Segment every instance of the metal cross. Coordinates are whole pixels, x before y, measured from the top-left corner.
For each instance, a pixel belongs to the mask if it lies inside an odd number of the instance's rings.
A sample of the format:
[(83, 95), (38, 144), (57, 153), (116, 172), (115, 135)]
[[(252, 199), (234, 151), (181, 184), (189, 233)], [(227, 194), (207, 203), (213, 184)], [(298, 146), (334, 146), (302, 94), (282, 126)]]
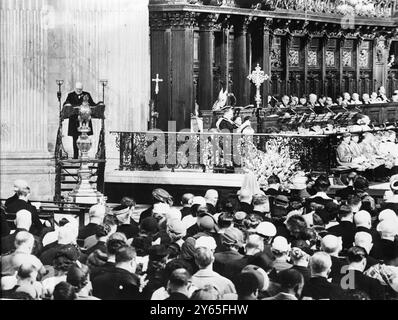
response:
[(249, 80), (253, 82), (256, 87), (256, 93), (255, 100), (258, 108), (259, 107), (260, 107), (261, 100), (260, 89), (261, 85), (264, 81), (269, 79), (269, 76), (262, 71), (258, 63), (253, 72), (247, 77)]
[(164, 80), (159, 78), (159, 74), (156, 74), (156, 78), (151, 80), (153, 81), (151, 82), (155, 82), (156, 83), (155, 88), (155, 94), (157, 95), (159, 92), (159, 82), (164, 82), (162, 81)]

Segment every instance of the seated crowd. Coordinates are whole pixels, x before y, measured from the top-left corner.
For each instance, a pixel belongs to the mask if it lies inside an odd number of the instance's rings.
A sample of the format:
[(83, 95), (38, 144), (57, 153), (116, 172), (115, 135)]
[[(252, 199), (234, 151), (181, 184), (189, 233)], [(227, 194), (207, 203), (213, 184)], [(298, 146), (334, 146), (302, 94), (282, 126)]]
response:
[[(330, 183), (328, 177), (322, 175), (314, 179), (309, 177), (304, 190), (281, 190), (277, 176), (270, 176), (266, 191), (248, 183), (235, 194), (221, 197), (215, 189), (208, 189), (204, 196), (185, 193), (178, 204), (165, 189), (155, 189), (152, 193), (153, 202), (147, 210), (139, 213), (133, 198), (123, 197), (120, 204), (113, 208), (99, 204), (93, 205), (89, 211), (89, 224), (80, 227), (74, 217), (63, 218), (52, 228), (42, 225), (36, 210), (29, 202), (29, 188), (27, 182), (19, 181), (15, 183), (15, 195), (7, 201), (1, 215), (2, 222), (1, 295), (3, 299), (95, 300), (100, 299), (165, 300), (319, 300), (389, 300), (398, 298), (398, 176), (392, 176), (390, 190), (379, 207), (368, 193), (367, 178), (351, 173), (346, 180), (346, 186), (332, 198), (329, 193)], [(15, 231), (8, 228), (5, 213), (10, 214), (15, 210)]]
[(396, 144), (396, 132), (392, 130), (387, 131), (379, 131), (374, 133), (368, 132), (361, 133), (357, 131), (343, 133), (341, 140), (336, 150), (337, 161), (340, 166), (343, 166), (358, 170), (371, 179), (375, 177), (382, 179), (397, 173), (398, 157), (398, 144)]
[(316, 94), (312, 93), (307, 96), (303, 96), (300, 98), (296, 96), (290, 96), (286, 95), (282, 96), (281, 101), (277, 101), (275, 98), (269, 97), (268, 103), (268, 107), (274, 106), (281, 111), (289, 109), (294, 111), (295, 108), (305, 107), (312, 109), (314, 113), (320, 114), (329, 112), (334, 107), (346, 107), (350, 105), (372, 104), (379, 103), (398, 102), (398, 90), (394, 91), (391, 100), (387, 98), (385, 89), (382, 85), (378, 90), (378, 92), (366, 93), (362, 94), (362, 98), (358, 93), (351, 93), (345, 92), (337, 97), (335, 101), (330, 97), (322, 95), (318, 97)]

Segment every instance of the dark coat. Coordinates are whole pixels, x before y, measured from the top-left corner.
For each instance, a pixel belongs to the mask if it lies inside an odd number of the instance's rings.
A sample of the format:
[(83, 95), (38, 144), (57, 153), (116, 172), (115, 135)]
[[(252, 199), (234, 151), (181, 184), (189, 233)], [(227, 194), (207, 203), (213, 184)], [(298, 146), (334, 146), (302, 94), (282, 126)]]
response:
[(134, 224), (122, 224), (117, 227), (117, 232), (121, 232), (121, 233), (125, 234), (125, 235), (127, 239), (134, 238), (138, 236), (139, 230), (138, 226)]
[(192, 214), (192, 211), (190, 207), (184, 207), (180, 210), (181, 212), (181, 218), (185, 218), (184, 217)]
[[(74, 91), (69, 93), (63, 105), (67, 104), (71, 104), (73, 107), (78, 106), (79, 106), (83, 103), (83, 99), (84, 95), (88, 95), (88, 102), (90, 106), (94, 106), (96, 105), (91, 96), (90, 93), (84, 91), (79, 95)], [(72, 114), (69, 119), (68, 132), (68, 136), (79, 136), (80, 134), (77, 129), (79, 128), (78, 114)], [(89, 126), (91, 130), (91, 131), (86, 134), (91, 135), (93, 134), (93, 129), (91, 120), (90, 119)]]
[(164, 300), (189, 300), (189, 298), (185, 295), (181, 293), (177, 292), (172, 292), (169, 297)]
[(1, 224), (1, 237), (2, 237), (6, 236), (10, 234), (10, 230), (6, 216), (4, 212), (2, 211), (0, 212)]
[(344, 257), (342, 257), (330, 256), (332, 262), (331, 271), (329, 275), (329, 278), (331, 278), (333, 282), (338, 282), (341, 276), (342, 268), (343, 266), (348, 265), (348, 260)]
[(97, 231), (99, 226), (98, 224), (90, 223), (89, 223), (83, 227), (79, 230), (78, 239), (84, 240), (89, 237), (96, 234)]
[(220, 252), (214, 254), (215, 259), (214, 264), (214, 271), (218, 273), (227, 278), (232, 278), (231, 265), (234, 261), (239, 260), (243, 258), (243, 255), (235, 251), (231, 250), (228, 251)]
[(12, 201), (6, 208), (6, 212), (10, 214), (15, 213), (16, 213), (21, 210), (26, 210), (32, 213), (32, 225), (29, 231), (31, 233), (35, 235), (40, 235), (43, 230), (43, 226), (38, 215), (36, 207), (35, 207), (29, 203), (31, 202), (27, 202), (21, 199), (19, 199)]
[(362, 291), (368, 294), (371, 300), (384, 300), (385, 298), (385, 290), (383, 285), (376, 279), (367, 276), (362, 273), (362, 272), (356, 270), (354, 271), (355, 277), (355, 289), (361, 290)]
[(93, 295), (103, 300), (141, 300), (142, 296), (139, 291), (139, 280), (138, 276), (126, 270), (116, 267), (110, 268), (105, 272), (103, 274), (99, 275), (92, 280), (93, 291)]
[(336, 284), (328, 282), (326, 278), (322, 277), (313, 277), (308, 280), (305, 284), (302, 293), (302, 297), (310, 297), (315, 300), (323, 299), (338, 300), (343, 300), (345, 296), (343, 290)]
[(353, 246), (354, 239), (355, 235), (355, 226), (352, 222), (346, 221), (342, 221), (337, 225), (333, 226), (327, 229), (329, 233), (338, 237), (342, 237), (342, 239), (343, 249), (347, 250)]
[[(10, 252), (14, 250), (15, 250), (15, 243), (14, 245), (16, 234), (21, 231), (29, 231), (24, 229), (19, 229), (17, 228), (14, 233), (8, 235), (1, 238), (1, 253), (2, 255)], [(41, 252), (43, 248), (41, 239), (37, 236), (34, 235), (34, 247), (32, 251), (32, 254), (38, 256)]]
[(14, 195), (10, 197), (7, 199), (6, 199), (5, 203), (5, 207), (7, 208), (9, 204), (10, 204), (16, 200), (18, 200), (19, 199), (17, 194), (15, 192)]
[(53, 261), (57, 253), (62, 251), (63, 252), (68, 252), (73, 259), (75, 261), (79, 259), (81, 255), (81, 253), (80, 249), (76, 246), (72, 244), (65, 244), (67, 245), (57, 243), (56, 245), (48, 249), (43, 251), (40, 256), (40, 259), (43, 264), (44, 265), (48, 265), (52, 266), (53, 265)]
[(239, 209), (247, 214), (251, 213), (253, 210), (253, 205), (243, 202), (240, 202), (239, 205)]

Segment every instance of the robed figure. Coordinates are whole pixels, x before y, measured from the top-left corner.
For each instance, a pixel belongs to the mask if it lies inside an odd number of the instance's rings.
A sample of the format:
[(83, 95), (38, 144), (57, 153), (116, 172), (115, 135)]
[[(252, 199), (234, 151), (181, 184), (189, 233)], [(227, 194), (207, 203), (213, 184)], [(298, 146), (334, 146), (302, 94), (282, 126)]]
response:
[[(97, 105), (93, 100), (89, 92), (83, 91), (83, 87), (82, 83), (78, 82), (75, 86), (75, 90), (69, 93), (63, 105), (69, 104), (75, 107), (82, 105), (84, 97), (87, 96), (88, 98), (88, 104), (91, 106), (95, 106)], [(78, 113), (74, 112), (69, 118), (68, 132), (68, 136), (71, 136), (73, 139), (73, 158), (78, 160), (79, 152), (77, 145), (77, 140), (80, 134), (78, 130), (79, 125)], [(90, 131), (86, 134), (93, 135), (93, 129), (92, 122), (90, 119), (89, 124)]]

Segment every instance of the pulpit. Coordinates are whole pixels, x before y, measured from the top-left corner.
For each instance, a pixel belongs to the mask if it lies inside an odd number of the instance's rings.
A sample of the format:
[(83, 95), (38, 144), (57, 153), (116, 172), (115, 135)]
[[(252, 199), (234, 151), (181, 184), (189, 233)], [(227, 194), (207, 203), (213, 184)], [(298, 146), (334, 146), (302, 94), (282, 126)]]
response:
[[(55, 151), (55, 160), (56, 172), (54, 201), (66, 200), (77, 203), (98, 203), (103, 197), (102, 193), (104, 189), (105, 155), (105, 114), (104, 116), (105, 106), (103, 103), (99, 103), (95, 106), (90, 106), (83, 102), (82, 106), (77, 106), (65, 105), (60, 112), (59, 121)], [(78, 130), (81, 134), (77, 142), (78, 147), (81, 152), (79, 159), (70, 159), (63, 145), (62, 134), (63, 121), (70, 118), (73, 115), (78, 115), (80, 123)], [(89, 129), (88, 124), (91, 118), (97, 119), (101, 119), (101, 127), (99, 135), (97, 151), (94, 158), (88, 157), (88, 153), (93, 143), (87, 133)], [(92, 185), (92, 178), (96, 176), (96, 189)], [(67, 181), (66, 177), (72, 177), (72, 180)]]

